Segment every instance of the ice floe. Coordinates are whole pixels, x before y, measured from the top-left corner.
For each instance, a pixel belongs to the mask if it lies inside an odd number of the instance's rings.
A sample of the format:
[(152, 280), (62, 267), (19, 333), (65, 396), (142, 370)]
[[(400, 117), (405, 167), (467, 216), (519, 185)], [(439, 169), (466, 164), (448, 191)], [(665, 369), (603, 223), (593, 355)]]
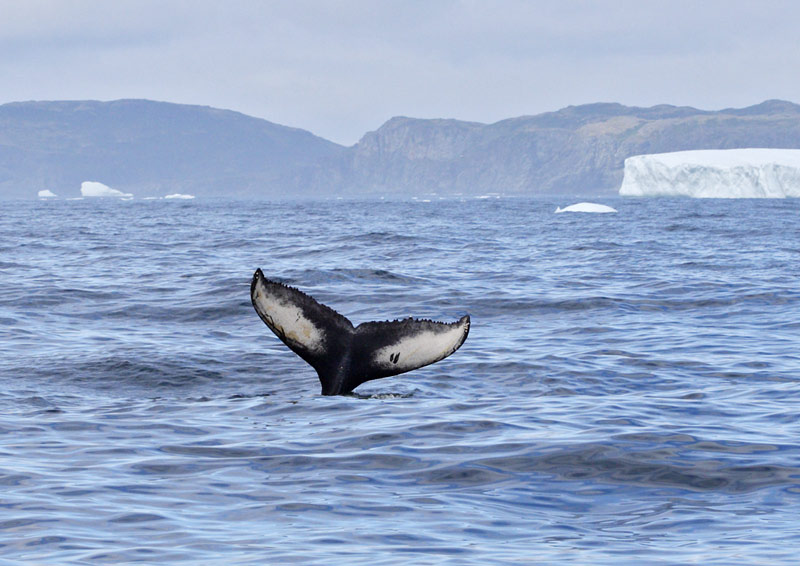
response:
[(595, 203), (581, 202), (563, 208), (557, 207), (555, 213), (571, 212), (594, 213), (616, 213), (617, 210), (609, 206)]
[(129, 193), (124, 193), (118, 190), (109, 187), (103, 183), (92, 181), (84, 181), (81, 185), (81, 195), (84, 197), (112, 197), (129, 199), (133, 198), (133, 195)]

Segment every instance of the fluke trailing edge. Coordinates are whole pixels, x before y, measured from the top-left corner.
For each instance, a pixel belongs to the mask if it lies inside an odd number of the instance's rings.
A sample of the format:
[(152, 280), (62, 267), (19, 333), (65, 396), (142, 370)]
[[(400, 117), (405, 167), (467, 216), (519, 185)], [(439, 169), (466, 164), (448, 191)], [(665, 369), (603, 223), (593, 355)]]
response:
[(323, 395), (334, 395), (348, 393), (364, 382), (407, 372), (436, 362), (454, 353), (466, 341), (471, 321), (467, 314), (455, 323), (443, 323), (426, 320), (409, 319), (383, 322), (366, 322), (355, 327), (348, 319), (299, 290), (265, 278), (261, 270), (257, 269), (251, 282), (251, 301), (260, 318), (287, 346), (315, 369), (321, 382)]

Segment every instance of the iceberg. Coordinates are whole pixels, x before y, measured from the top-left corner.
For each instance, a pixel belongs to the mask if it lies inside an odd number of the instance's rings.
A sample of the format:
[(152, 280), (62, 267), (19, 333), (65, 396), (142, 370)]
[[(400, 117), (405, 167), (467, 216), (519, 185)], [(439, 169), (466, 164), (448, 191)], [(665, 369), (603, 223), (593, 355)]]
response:
[(187, 194), (173, 193), (175, 194), (170, 194), (165, 196), (164, 198), (167, 199), (193, 199), (196, 197), (193, 195)]
[(113, 189), (102, 183), (91, 181), (84, 181), (81, 185), (81, 195), (84, 197), (102, 197), (133, 198), (133, 195), (129, 193), (124, 193), (118, 190)]
[(557, 207), (554, 213), (572, 212), (595, 213), (616, 213), (617, 210), (609, 206), (600, 204), (585, 202), (581, 202), (563, 208)]
[(633, 156), (626, 159), (624, 165), (624, 177), (618, 194), (625, 196), (686, 196), (698, 198), (773, 198), (800, 197), (800, 150), (786, 149), (751, 148), (724, 150), (700, 150)]
[(38, 192), (38, 197), (41, 198), (51, 198), (56, 197), (58, 196), (49, 190), (41, 190), (39, 191)]

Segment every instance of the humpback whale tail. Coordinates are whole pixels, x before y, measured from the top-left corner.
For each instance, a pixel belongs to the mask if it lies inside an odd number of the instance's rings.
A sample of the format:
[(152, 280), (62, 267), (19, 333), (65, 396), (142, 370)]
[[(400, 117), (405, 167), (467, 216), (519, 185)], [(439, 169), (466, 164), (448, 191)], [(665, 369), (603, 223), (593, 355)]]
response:
[(363, 323), (356, 327), (345, 317), (297, 289), (269, 280), (257, 269), (251, 282), (251, 298), (253, 306), (261, 319), (288, 347), (317, 371), (322, 387), (322, 395), (334, 395), (348, 393), (364, 382), (407, 372), (436, 362), (454, 353), (465, 341), (469, 332), (470, 320), (468, 314), (452, 324), (410, 318), (403, 320)]

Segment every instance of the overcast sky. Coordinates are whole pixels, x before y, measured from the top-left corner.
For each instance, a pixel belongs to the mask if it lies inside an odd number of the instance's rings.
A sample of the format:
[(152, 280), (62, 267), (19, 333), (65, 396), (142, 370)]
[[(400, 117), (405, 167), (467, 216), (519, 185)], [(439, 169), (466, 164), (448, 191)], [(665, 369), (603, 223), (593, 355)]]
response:
[(429, 118), (443, 117), (484, 122), (554, 110), (570, 105), (602, 101), (644, 106), (665, 103), (709, 109), (748, 106), (775, 97), (800, 103), (800, 2), (776, 0), (620, 1), (412, 0), (269, 1), (139, 0), (0, 0), (0, 101), (141, 98), (228, 108), (286, 125), (302, 128), (348, 146), (395, 115)]

